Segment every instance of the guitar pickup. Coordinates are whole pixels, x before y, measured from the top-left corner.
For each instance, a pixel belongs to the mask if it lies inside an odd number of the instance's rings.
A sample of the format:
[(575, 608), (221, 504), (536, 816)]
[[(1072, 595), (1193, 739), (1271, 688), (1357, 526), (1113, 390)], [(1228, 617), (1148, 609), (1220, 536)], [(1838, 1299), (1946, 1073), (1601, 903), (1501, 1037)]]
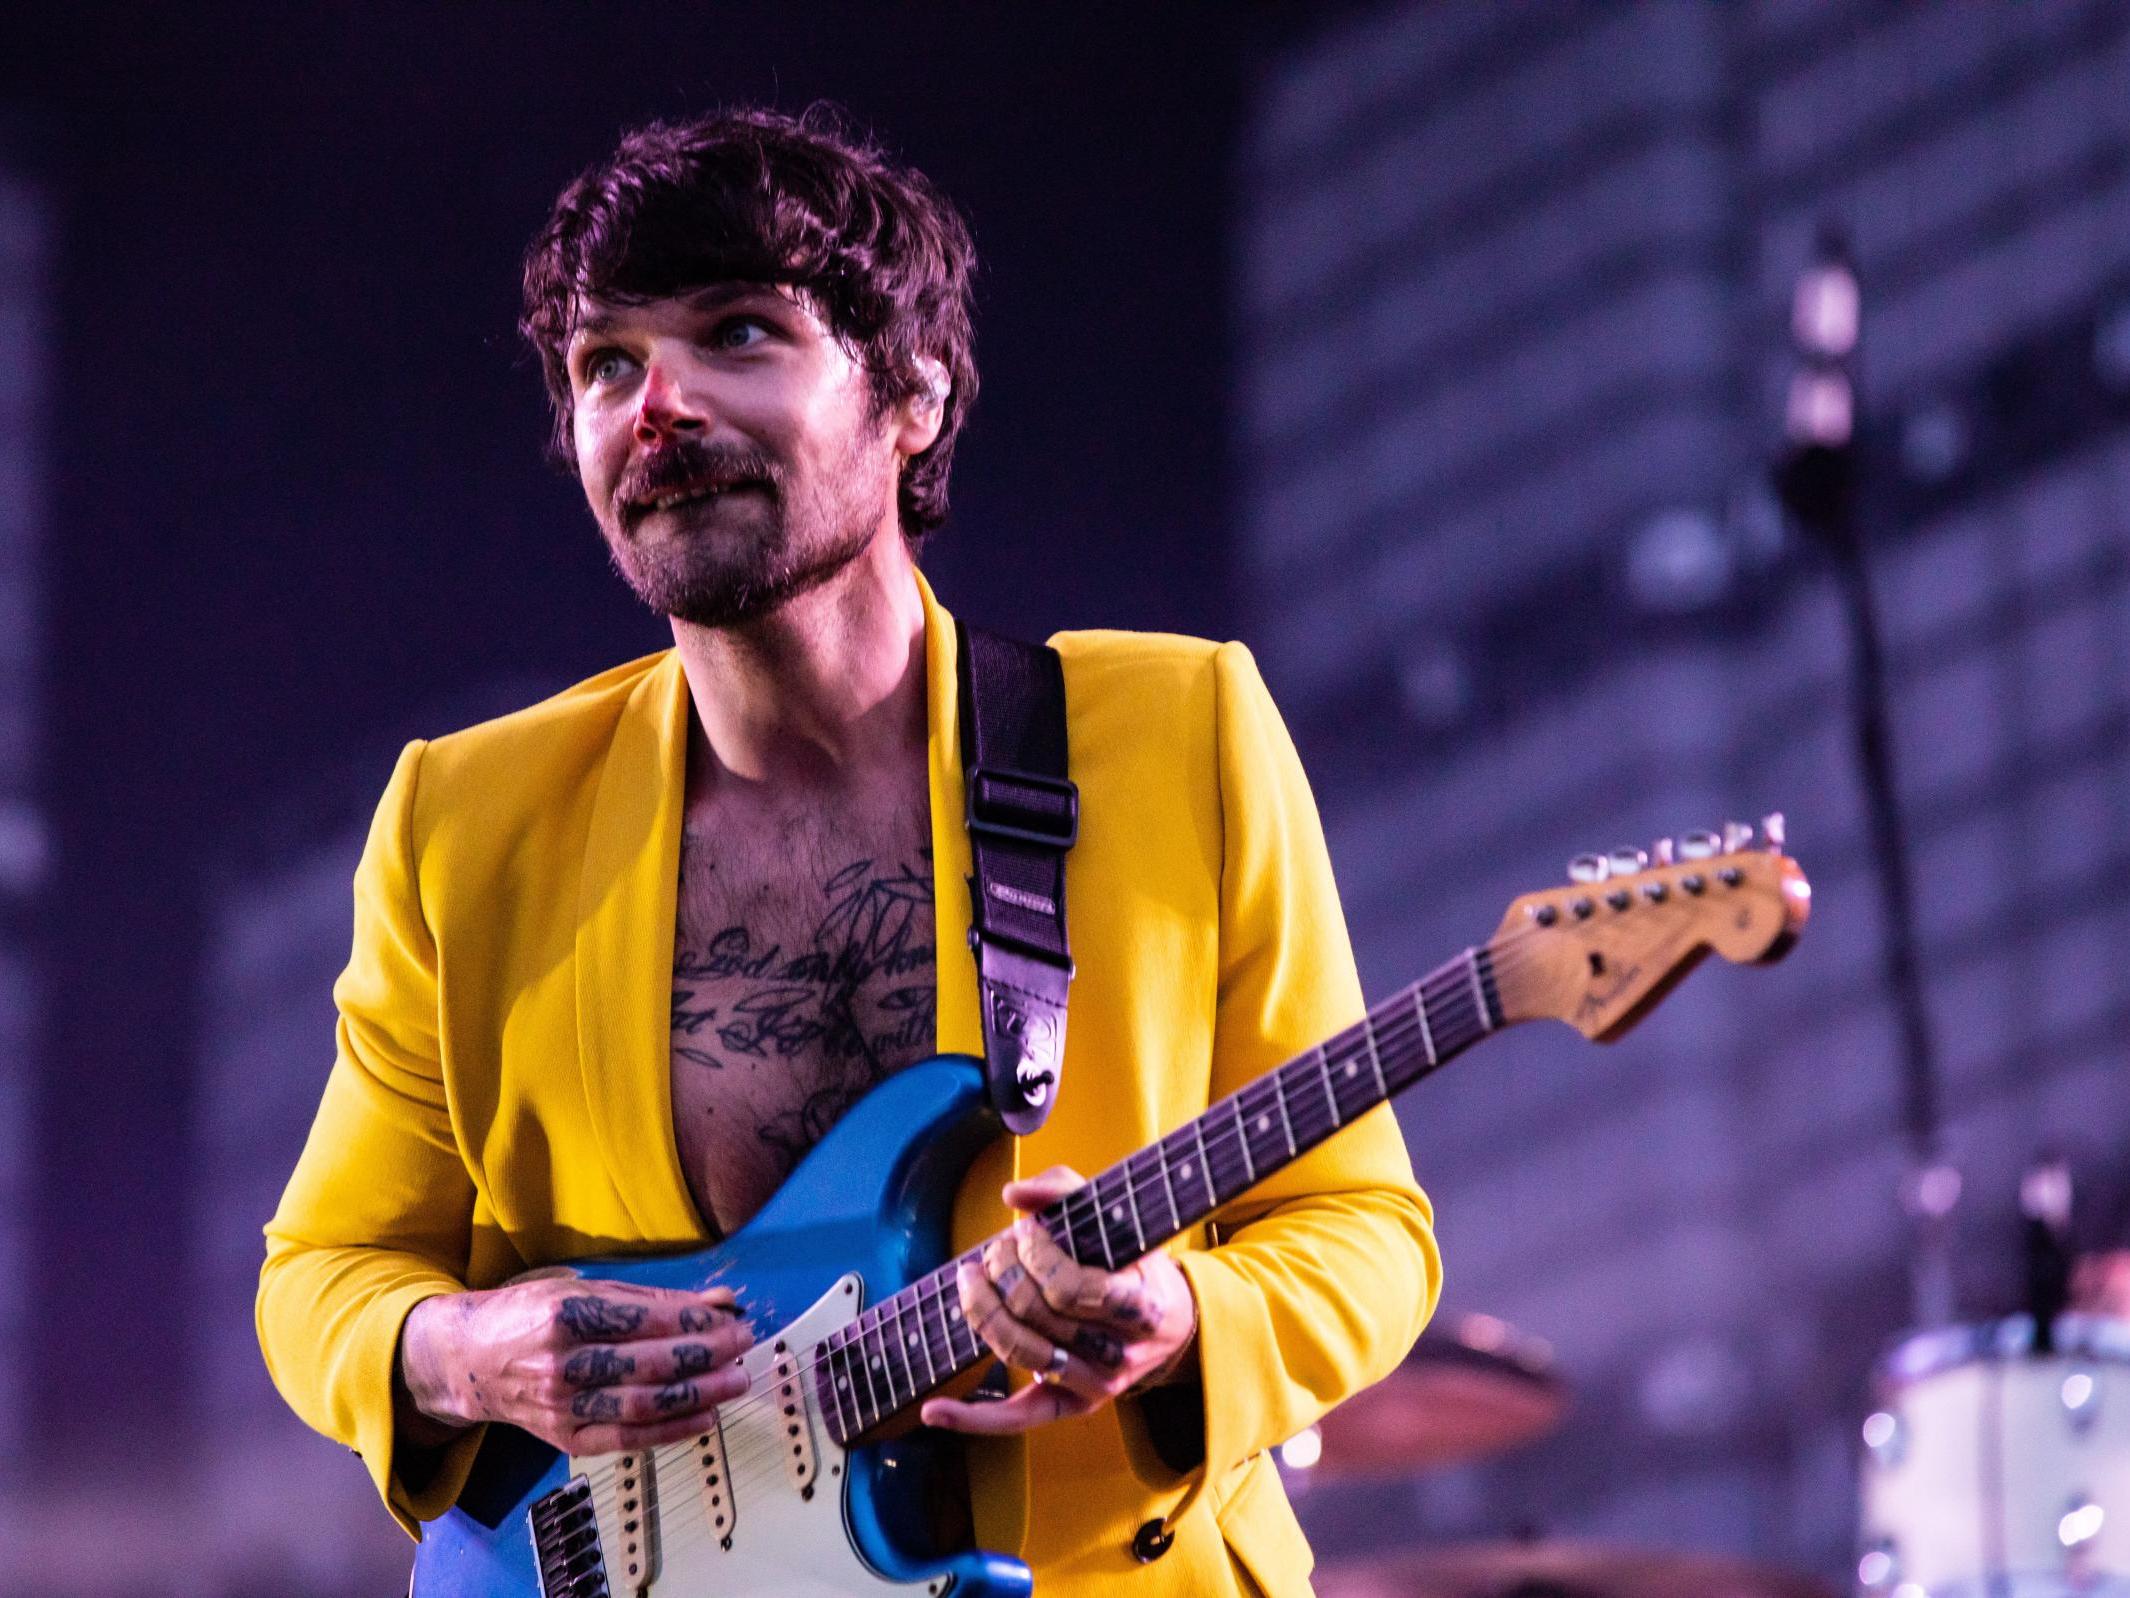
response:
[(697, 1475), (704, 1518), (724, 1550), (730, 1552), (736, 1525), (737, 1507), (721, 1421), (713, 1414), (708, 1430), (698, 1435), (691, 1446)]
[(770, 1372), (776, 1384), (780, 1446), (789, 1480), (804, 1500), (813, 1498), (818, 1468), (814, 1436), (804, 1394), (799, 1358), (782, 1339), (773, 1348), (775, 1359)]

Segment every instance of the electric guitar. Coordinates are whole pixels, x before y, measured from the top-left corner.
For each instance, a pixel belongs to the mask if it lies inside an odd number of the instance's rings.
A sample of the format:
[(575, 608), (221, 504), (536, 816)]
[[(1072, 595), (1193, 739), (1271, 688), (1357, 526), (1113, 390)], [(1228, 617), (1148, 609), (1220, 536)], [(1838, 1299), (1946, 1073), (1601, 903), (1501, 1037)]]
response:
[[(1026, 1565), (993, 1552), (931, 1550), (925, 1479), (940, 1447), (936, 1434), (906, 1424), (918, 1401), (991, 1359), (961, 1317), (946, 1232), (952, 1199), (969, 1161), (999, 1130), (986, 1105), (980, 1061), (941, 1055), (882, 1082), (832, 1129), (749, 1225), (717, 1246), (684, 1256), (577, 1262), (584, 1275), (694, 1290), (715, 1279), (739, 1289), (759, 1339), (743, 1360), (753, 1385), (692, 1439), (642, 1452), (573, 1459), (509, 1426), (491, 1426), (456, 1507), (427, 1527), (412, 1572), (411, 1598), (711, 1598), (715, 1595), (852, 1595), (901, 1590), (938, 1598), (1025, 1598), (1033, 1585)], [(1073, 1258), (1114, 1270), (1146, 1254), (1495, 1031), (1529, 1019), (1557, 1018), (1600, 1042), (1619, 1037), (1712, 949), (1731, 962), (1767, 962), (1783, 954), (1807, 919), (1810, 888), (1783, 845), (1779, 818), (1659, 842), (1654, 865), (1637, 849), (1577, 858), (1569, 885), (1514, 900), (1493, 936), (1375, 1007), (1359, 1022), (1247, 1085), (1044, 1211), (1039, 1219)]]

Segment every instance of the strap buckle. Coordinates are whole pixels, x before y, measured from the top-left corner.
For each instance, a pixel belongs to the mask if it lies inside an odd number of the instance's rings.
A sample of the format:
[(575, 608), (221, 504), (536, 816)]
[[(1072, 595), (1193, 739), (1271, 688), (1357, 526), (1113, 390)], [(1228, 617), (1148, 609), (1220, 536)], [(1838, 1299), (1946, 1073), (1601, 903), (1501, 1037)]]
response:
[(1070, 849), (1077, 840), (1079, 821), (1078, 790), (1074, 782), (1011, 768), (978, 766), (968, 773), (965, 824), (971, 834), (1021, 841), (1060, 851)]

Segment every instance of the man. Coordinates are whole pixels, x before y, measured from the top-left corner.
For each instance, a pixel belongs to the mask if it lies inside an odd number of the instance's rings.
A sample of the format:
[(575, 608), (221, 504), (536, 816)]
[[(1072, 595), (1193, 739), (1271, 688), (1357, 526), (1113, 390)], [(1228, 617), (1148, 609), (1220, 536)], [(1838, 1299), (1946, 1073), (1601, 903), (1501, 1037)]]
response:
[[(950, 451), (973, 396), (967, 230), (927, 181), (825, 121), (746, 111), (639, 131), (565, 191), (527, 258), (524, 327), (546, 370), (557, 434), (623, 579), (671, 622), (675, 646), (490, 724), (407, 748), (388, 786), (356, 878), (355, 951), (337, 987), (339, 1049), (315, 1128), (269, 1232), (258, 1305), (261, 1342), (279, 1387), (312, 1425), (356, 1448), (403, 1525), (444, 1512), (464, 1482), (485, 1421), (505, 1420), (581, 1456), (687, 1437), (746, 1384), (733, 1362), (755, 1335), (731, 1293), (677, 1294), (523, 1273), (575, 1257), (691, 1248), (743, 1226), (831, 1124), (876, 1082), (933, 1051), (979, 1052), (956, 729), (954, 626), (914, 566), (917, 543), (944, 519)], [(927, 1400), (923, 1420), (967, 1435), (977, 1542), (1028, 1559), (1042, 1592), (1306, 1592), (1310, 1558), (1263, 1451), (1392, 1366), (1419, 1333), (1439, 1282), (1428, 1212), (1387, 1109), (1366, 1116), (1179, 1243), (1113, 1275), (1073, 1265), (1023, 1216), (1354, 1018), (1360, 995), (1313, 806), (1286, 734), (1241, 646), (1091, 632), (1059, 635), (1083, 828), (1069, 863), (1076, 976), (1060, 1100), (1047, 1126), (980, 1156), (955, 1199), (955, 1247), (989, 1243), (959, 1284), (966, 1319), (1019, 1378), (1002, 1401)]]

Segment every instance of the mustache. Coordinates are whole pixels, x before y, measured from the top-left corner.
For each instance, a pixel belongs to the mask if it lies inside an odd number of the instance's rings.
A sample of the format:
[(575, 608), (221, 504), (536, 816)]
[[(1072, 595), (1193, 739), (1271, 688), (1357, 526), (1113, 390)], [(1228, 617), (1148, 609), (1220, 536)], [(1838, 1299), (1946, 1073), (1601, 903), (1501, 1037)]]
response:
[(761, 451), (732, 444), (677, 439), (638, 460), (621, 478), (614, 496), (625, 511), (639, 510), (651, 501), (670, 494), (759, 483), (776, 489), (781, 477), (778, 463)]

